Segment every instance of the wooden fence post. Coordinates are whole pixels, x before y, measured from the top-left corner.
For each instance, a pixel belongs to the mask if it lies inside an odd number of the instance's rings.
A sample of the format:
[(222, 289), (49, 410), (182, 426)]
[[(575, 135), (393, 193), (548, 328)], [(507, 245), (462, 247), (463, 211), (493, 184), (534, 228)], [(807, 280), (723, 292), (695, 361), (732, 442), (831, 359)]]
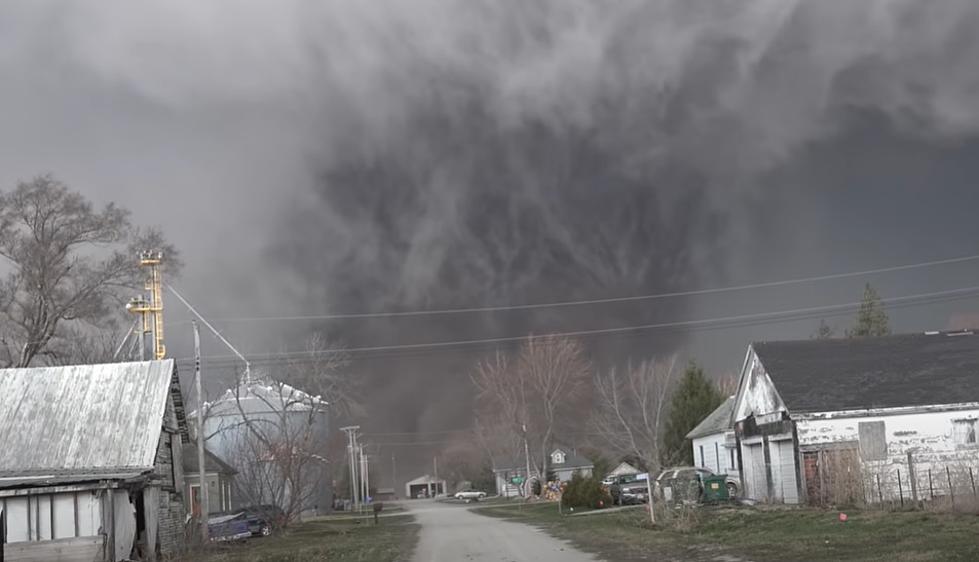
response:
[(907, 454), (908, 460), (908, 478), (910, 482), (911, 493), (913, 502), (917, 505), (919, 500), (917, 490), (916, 473), (914, 469), (913, 457), (913, 453), (909, 451)]
[(954, 490), (953, 490), (949, 467), (946, 464), (946, 471), (947, 479), (949, 487), (950, 501), (953, 508), (954, 508)]
[(969, 471), (970, 478), (973, 494), (975, 497), (976, 495), (976, 487), (973, 472), (971, 465), (968, 469)]
[(898, 468), (897, 470), (897, 474), (899, 489), (900, 502), (902, 509), (904, 505), (903, 490), (903, 489), (900, 470)]
[(876, 476), (876, 481), (878, 490), (878, 494), (879, 502), (881, 505), (883, 502), (881, 486), (879, 475), (879, 473), (878, 473), (874, 476)]
[(930, 499), (934, 500), (934, 491), (932, 477), (932, 471), (930, 467), (928, 470), (929, 491), (930, 495)]

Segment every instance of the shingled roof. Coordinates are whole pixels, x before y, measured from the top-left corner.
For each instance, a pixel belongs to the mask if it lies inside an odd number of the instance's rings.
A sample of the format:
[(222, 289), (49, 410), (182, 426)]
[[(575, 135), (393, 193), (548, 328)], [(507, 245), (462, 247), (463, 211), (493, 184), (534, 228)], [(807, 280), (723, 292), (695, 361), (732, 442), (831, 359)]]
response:
[(836, 339), (764, 342), (751, 345), (789, 411), (797, 413), (956, 404), (979, 402), (979, 337), (971, 332), (935, 332), (870, 338)]
[(733, 396), (728, 398), (693, 429), (686, 436), (687, 439), (692, 439), (722, 432), (732, 429), (731, 422), (731, 417), (735, 401), (735, 397)]

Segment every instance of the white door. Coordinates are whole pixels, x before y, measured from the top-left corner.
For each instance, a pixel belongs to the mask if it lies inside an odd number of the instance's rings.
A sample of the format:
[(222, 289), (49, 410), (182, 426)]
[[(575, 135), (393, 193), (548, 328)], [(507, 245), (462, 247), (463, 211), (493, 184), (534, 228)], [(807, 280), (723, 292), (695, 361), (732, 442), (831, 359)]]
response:
[(743, 481), (745, 497), (761, 501), (767, 500), (767, 481), (763, 447), (762, 443), (755, 443), (741, 446), (744, 455), (743, 462), (743, 466), (745, 473)]
[(786, 439), (770, 442), (770, 450), (775, 499), (788, 504), (795, 504), (799, 502), (796, 478), (796, 461), (792, 439)]
[(782, 483), (783, 478), (782, 471), (782, 462), (780, 454), (780, 445), (781, 441), (769, 441), (768, 445), (770, 458), (770, 466), (773, 486), (771, 498), (773, 502), (783, 502)]

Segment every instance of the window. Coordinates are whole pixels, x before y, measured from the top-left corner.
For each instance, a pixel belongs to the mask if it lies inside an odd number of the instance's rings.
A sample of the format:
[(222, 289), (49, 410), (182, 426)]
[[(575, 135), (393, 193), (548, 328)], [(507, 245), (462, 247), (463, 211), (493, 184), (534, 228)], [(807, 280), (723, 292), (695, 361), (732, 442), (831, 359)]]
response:
[(884, 460), (887, 456), (885, 425), (885, 421), (873, 421), (869, 422), (858, 422), (858, 428), (859, 450), (860, 455), (863, 460)]
[(953, 440), (956, 445), (974, 445), (977, 443), (976, 430), (977, 419), (961, 419), (959, 420), (953, 420)]
[(730, 466), (728, 467), (732, 470), (736, 469), (735, 455), (735, 451), (733, 448), (729, 450), (730, 462)]
[(699, 448), (700, 460), (700, 464), (698, 465), (702, 467), (706, 466), (704, 454), (704, 449), (703, 445), (700, 445)]
[(565, 455), (563, 451), (557, 450), (552, 454), (552, 464), (563, 464), (565, 461)]

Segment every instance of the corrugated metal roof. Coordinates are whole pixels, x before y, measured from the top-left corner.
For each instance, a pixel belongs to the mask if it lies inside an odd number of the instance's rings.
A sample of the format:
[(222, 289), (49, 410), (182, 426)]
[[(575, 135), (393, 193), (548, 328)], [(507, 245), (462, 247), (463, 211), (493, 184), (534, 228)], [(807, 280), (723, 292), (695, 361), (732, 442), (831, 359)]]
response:
[(163, 423), (174, 365), (173, 360), (142, 362), (0, 370), (0, 472), (18, 472), (51, 470), (80, 472), (93, 469), (152, 468)]

